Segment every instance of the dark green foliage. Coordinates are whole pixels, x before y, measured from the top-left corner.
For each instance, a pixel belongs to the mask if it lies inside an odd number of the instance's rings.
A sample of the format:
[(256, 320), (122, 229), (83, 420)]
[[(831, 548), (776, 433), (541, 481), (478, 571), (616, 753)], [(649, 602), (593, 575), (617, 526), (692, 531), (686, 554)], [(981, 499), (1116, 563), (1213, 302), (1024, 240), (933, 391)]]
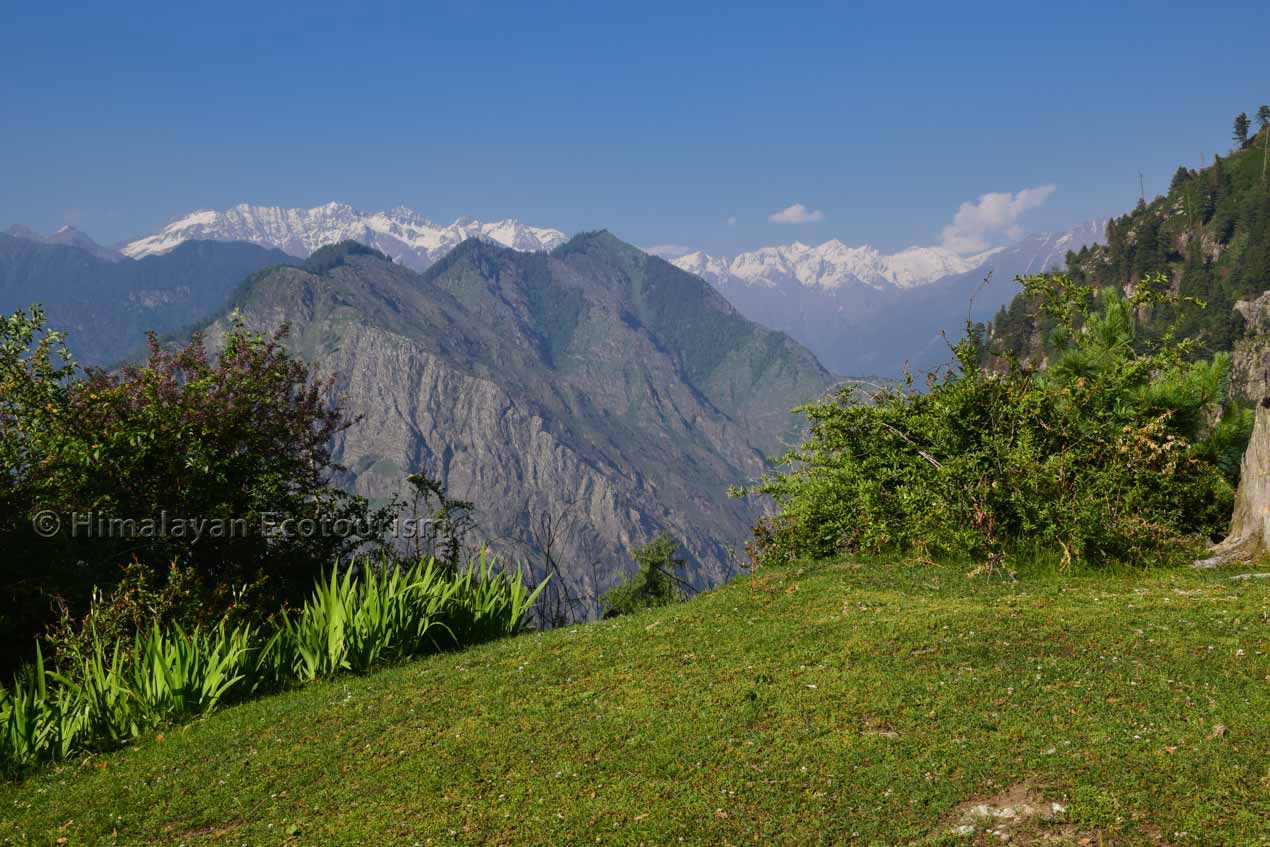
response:
[(413, 491), (408, 507), (411, 521), (408, 534), (416, 560), (434, 559), (446, 567), (456, 571), (464, 559), (465, 542), (475, 527), (474, 511), (475, 505), (471, 502), (451, 497), (444, 482), (425, 472), (408, 475), (407, 482)]
[(624, 582), (607, 591), (602, 599), (606, 618), (632, 613), (643, 609), (659, 607), (678, 602), (683, 599), (685, 582), (679, 575), (686, 563), (676, 555), (681, 545), (664, 533), (646, 545), (638, 548), (632, 554), (638, 566), (637, 572)]
[(1044, 305), (1040, 313), (1056, 326), (1052, 367), (1041, 372), (1011, 359), (1000, 373), (981, 369), (974, 332), (956, 348), (960, 364), (923, 391), (883, 392), (866, 405), (844, 396), (805, 408), (813, 429), (806, 443), (785, 458), (790, 472), (766, 478), (755, 490), (775, 498), (781, 513), (757, 527), (757, 556), (765, 562), (897, 549), (927, 555), (970, 557), (991, 565), (1012, 554), (1041, 549), (1070, 561), (1142, 563), (1185, 556), (1197, 541), (1223, 530), (1234, 496), (1228, 463), (1247, 434), (1247, 417), (1234, 410), (1215, 432), (1210, 423), (1224, 404), (1230, 357), (1188, 363), (1192, 343), (1137, 338), (1136, 312), (1154, 305), (1179, 305), (1160, 276), (1146, 278), (1129, 299), (1110, 288), (1100, 295), (1062, 275), (1022, 279), (1031, 299)]
[[(232, 327), (214, 360), (197, 336), (186, 348), (168, 352), (153, 340), (148, 362), (113, 373), (78, 370), (57, 333), (47, 332), (37, 309), (3, 318), (0, 327), (0, 545), (6, 550), (0, 569), (3, 607), (17, 612), (4, 620), (3, 644), (17, 655), (26, 655), (33, 638), (58, 615), (78, 621), (95, 590), (128, 605), (115, 618), (128, 621), (139, 598), (169, 597), (172, 601), (151, 613), (192, 626), (211, 623), (245, 602), (261, 616), (308, 589), (318, 570), (376, 540), (390, 515), (331, 486), (332, 438), (351, 424), (330, 401), (330, 388), (280, 346), (286, 330), (268, 339)], [(173, 574), (180, 574), (183, 590), (174, 594), (164, 587)], [(32, 522), (43, 512), (44, 527)]]
[(1170, 184), (1170, 193), (1178, 191), (1185, 187), (1188, 182), (1192, 179), (1193, 175), (1185, 166), (1179, 166)]

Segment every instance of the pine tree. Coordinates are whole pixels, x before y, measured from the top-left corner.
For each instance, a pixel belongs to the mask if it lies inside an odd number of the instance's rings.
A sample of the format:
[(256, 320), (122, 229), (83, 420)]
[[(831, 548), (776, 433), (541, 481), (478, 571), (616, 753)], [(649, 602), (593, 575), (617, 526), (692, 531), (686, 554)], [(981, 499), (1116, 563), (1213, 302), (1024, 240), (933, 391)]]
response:
[(1270, 105), (1261, 105), (1258, 110), (1256, 116), (1259, 127), (1259, 131), (1265, 131), (1270, 124)]
[(1150, 273), (1161, 269), (1165, 265), (1165, 260), (1159, 232), (1159, 223), (1157, 219), (1153, 218), (1142, 224), (1135, 247), (1132, 274), (1139, 279)]
[(1236, 149), (1240, 149), (1247, 144), (1249, 128), (1249, 120), (1246, 113), (1242, 112), (1234, 119), (1234, 124), (1233, 139), (1236, 144)]
[(1185, 166), (1179, 166), (1172, 179), (1170, 186), (1170, 195), (1186, 185), (1190, 178), (1190, 173)]

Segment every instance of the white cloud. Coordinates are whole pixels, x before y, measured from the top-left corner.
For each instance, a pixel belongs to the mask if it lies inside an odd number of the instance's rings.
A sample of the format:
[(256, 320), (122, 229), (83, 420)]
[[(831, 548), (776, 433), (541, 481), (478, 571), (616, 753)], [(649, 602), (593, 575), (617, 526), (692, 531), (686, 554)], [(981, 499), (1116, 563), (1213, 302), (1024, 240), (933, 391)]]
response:
[(768, 215), (769, 222), (781, 224), (792, 224), (815, 223), (823, 220), (825, 215), (819, 210), (812, 210), (800, 203), (796, 203), (786, 208)]
[(735, 226), (737, 222), (737, 217), (734, 215), (727, 217), (726, 221), (728, 226)]
[(1003, 234), (1009, 238), (1016, 238), (1023, 233), (1019, 221), (1023, 214), (1042, 205), (1056, 190), (1056, 185), (1049, 184), (1024, 189), (1012, 194), (1008, 192), (994, 192), (981, 195), (976, 203), (966, 202), (961, 204), (952, 223), (943, 228), (942, 235), (943, 246), (959, 253), (970, 253), (987, 249), (992, 237)]

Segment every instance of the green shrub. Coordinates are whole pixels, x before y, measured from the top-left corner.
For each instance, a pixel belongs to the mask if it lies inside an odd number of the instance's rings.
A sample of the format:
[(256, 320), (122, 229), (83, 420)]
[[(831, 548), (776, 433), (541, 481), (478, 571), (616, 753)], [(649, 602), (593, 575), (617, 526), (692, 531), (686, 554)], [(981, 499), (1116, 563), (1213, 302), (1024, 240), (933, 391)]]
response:
[(88, 609), (77, 617), (64, 606), (60, 619), (45, 632), (44, 641), (60, 665), (74, 664), (91, 652), (96, 644), (130, 644), (136, 636), (159, 626), (167, 628), (203, 629), (246, 624), (258, 621), (260, 614), (253, 595), (260, 590), (260, 582), (252, 586), (237, 586), (227, 583), (209, 585), (193, 566), (172, 563), (166, 572), (135, 560), (122, 568), (119, 580), (106, 589), (93, 589)]
[[(98, 607), (126, 639), (150, 622), (135, 615), (142, 606), (161, 621), (207, 627), (235, 608), (265, 617), (286, 602), (298, 602), (327, 563), (346, 559), (379, 541), (393, 509), (376, 510), (331, 484), (333, 439), (353, 423), (332, 402), (332, 387), (284, 349), (285, 329), (268, 338), (253, 335), (235, 323), (226, 334), (218, 356), (210, 355), (198, 334), (185, 349), (164, 350), (152, 336), (148, 361), (116, 372), (80, 371), (66, 351), (60, 334), (47, 330), (41, 310), (0, 317), (0, 543), (6, 554), (0, 562), (0, 671), (27, 656), (30, 643), (54, 622), (49, 610), (57, 605), (77, 625), (98, 592)], [(60, 517), (60, 530), (44, 538), (31, 521), (43, 511)], [(132, 522), (125, 533), (100, 529), (109, 519)], [(227, 592), (225, 586), (251, 587), (246, 595)], [(156, 605), (138, 604), (143, 595), (164, 601)], [(169, 590), (172, 576), (181, 577), (180, 591)], [(115, 613), (105, 609), (114, 599), (122, 605)], [(300, 532), (307, 525), (323, 531)]]
[(894, 550), (933, 556), (971, 557), (990, 566), (1019, 551), (1047, 550), (1067, 561), (1135, 563), (1188, 556), (1197, 540), (1222, 531), (1230, 516), (1234, 478), (1231, 459), (1246, 444), (1248, 416), (1226, 403), (1229, 356), (1192, 363), (1193, 344), (1166, 335), (1157, 343), (1135, 338), (1136, 316), (1158, 305), (1177, 306), (1162, 277), (1145, 278), (1128, 299), (1112, 288), (1100, 296), (1058, 274), (1021, 280), (1057, 327), (1052, 366), (1040, 371), (1009, 357), (1003, 372), (980, 369), (980, 337), (972, 332), (955, 349), (958, 363), (920, 393), (910, 384), (861, 404), (848, 392), (805, 408), (812, 429), (805, 443), (784, 458), (787, 473), (768, 476), (751, 490), (774, 498), (780, 511), (757, 527), (754, 554), (759, 562)]
[(669, 605), (683, 600), (685, 582), (678, 575), (686, 564), (675, 555), (680, 545), (663, 532), (648, 544), (635, 549), (633, 556), (638, 566), (636, 573), (604, 594), (602, 601), (605, 610), (604, 617), (612, 617), (645, 609)]

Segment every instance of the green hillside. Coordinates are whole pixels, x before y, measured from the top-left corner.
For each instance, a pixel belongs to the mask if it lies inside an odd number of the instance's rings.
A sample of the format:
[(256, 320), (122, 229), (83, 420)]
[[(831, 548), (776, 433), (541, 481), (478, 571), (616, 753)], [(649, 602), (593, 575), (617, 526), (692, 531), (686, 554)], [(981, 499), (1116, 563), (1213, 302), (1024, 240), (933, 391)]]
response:
[(1270, 706), (1270, 580), (1231, 580), (1228, 573), (1165, 570), (1065, 574), (1024, 566), (1015, 581), (972, 579), (952, 566), (840, 562), (759, 573), (678, 606), (604, 622), (529, 635), (244, 704), (115, 753), (52, 769), (0, 790), (0, 844), (85, 844), (999, 844), (974, 811), (1019, 811), (992, 824), (1015, 844), (1126, 845), (1270, 845), (1270, 724), (1264, 719)]
[[(1157, 309), (1150, 319), (1156, 336), (1178, 320), (1177, 329), (1183, 336), (1198, 338), (1200, 354), (1232, 350), (1248, 329), (1233, 308), (1236, 301), (1254, 299), (1270, 288), (1270, 176), (1266, 164), (1270, 128), (1264, 128), (1227, 157), (1218, 156), (1198, 170), (1182, 166), (1175, 172), (1167, 193), (1139, 203), (1133, 211), (1109, 221), (1104, 243), (1067, 254), (1067, 269), (1073, 281), (1098, 287), (1117, 286), (1128, 289), (1151, 273), (1167, 273), (1175, 293), (1202, 301), (1207, 308)], [(1021, 294), (997, 314), (991, 328), (996, 347), (1025, 356), (1042, 354), (1049, 325), (1035, 317), (1035, 304)]]

